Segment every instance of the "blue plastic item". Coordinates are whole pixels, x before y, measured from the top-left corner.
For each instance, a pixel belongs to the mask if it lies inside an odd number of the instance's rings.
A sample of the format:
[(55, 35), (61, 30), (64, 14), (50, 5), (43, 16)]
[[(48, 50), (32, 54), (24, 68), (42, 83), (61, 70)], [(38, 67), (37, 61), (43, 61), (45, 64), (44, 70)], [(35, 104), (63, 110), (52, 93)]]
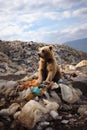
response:
[(41, 92), (40, 88), (36, 87), (35, 87), (30, 91), (34, 94), (40, 94)]
[(40, 88), (41, 87), (43, 88), (47, 86), (44, 84), (40, 84)]

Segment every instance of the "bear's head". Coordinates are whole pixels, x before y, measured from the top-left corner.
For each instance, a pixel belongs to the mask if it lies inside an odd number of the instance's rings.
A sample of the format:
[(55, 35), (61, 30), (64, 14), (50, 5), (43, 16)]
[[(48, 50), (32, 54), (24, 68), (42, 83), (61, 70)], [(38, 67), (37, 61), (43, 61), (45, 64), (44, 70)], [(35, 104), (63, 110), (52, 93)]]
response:
[(42, 47), (39, 48), (39, 54), (38, 52), (39, 57), (45, 59), (45, 60), (48, 59), (52, 59), (53, 57), (53, 52), (51, 44), (50, 46), (46, 46)]

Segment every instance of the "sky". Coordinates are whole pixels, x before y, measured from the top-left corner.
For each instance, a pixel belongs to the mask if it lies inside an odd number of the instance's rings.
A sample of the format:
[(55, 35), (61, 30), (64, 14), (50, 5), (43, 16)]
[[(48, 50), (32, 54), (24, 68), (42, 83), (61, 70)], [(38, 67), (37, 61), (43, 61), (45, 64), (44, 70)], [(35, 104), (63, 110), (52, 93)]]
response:
[(3, 40), (15, 40), (28, 41), (32, 41), (48, 43), (63, 43), (67, 41), (71, 41), (77, 39), (79, 39), (87, 37), (87, 1), (85, 0), (0, 0), (0, 39)]

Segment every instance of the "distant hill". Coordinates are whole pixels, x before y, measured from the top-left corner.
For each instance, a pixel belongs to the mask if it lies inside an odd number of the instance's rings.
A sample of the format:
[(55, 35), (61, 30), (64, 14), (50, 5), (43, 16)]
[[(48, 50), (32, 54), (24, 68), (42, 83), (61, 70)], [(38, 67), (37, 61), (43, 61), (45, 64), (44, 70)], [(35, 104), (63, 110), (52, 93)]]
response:
[(69, 45), (69, 46), (78, 50), (80, 50), (86, 52), (87, 52), (87, 38), (82, 38), (84, 39), (80, 39), (72, 41), (65, 42), (64, 44)]

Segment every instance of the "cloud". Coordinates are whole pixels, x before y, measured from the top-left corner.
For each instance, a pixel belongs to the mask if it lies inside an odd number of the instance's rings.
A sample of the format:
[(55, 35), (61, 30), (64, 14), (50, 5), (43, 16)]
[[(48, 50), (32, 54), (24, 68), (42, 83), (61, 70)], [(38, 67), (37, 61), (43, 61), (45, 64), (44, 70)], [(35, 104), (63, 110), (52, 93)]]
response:
[(71, 39), (74, 40), (78, 38), (76, 37), (81, 38), (83, 34), (83, 37), (86, 37), (87, 35), (86, 36), (87, 32), (87, 24), (82, 24), (81, 26), (73, 27), (67, 29), (67, 28), (63, 30), (59, 31), (57, 30), (51, 31), (47, 28), (43, 29), (39, 29), (37, 32), (33, 31), (29, 32), (29, 35), (31, 38), (32, 39), (35, 41), (35, 40), (39, 42), (44, 41), (45, 42), (52, 43), (56, 42), (54, 43), (62, 43), (66, 41), (68, 40), (66, 39), (71, 40)]
[(73, 10), (73, 14), (74, 16), (85, 17), (87, 16), (87, 8), (81, 8), (79, 9), (78, 9), (74, 11)]
[(68, 1), (62, 0), (31, 0), (20, 0), (11, 1), (13, 0), (5, 0), (7, 1), (0, 0), (0, 39), (10, 40), (14, 40), (18, 39), (28, 41), (32, 40), (36, 41), (47, 42), (61, 42), (73, 39), (78, 39), (79, 37), (81, 38), (86, 36), (87, 28), (86, 24), (87, 22), (87, 10), (86, 5), (87, 5), (85, 0), (81, 0), (77, 1), (73, 0), (74, 1), (66, 0)]

